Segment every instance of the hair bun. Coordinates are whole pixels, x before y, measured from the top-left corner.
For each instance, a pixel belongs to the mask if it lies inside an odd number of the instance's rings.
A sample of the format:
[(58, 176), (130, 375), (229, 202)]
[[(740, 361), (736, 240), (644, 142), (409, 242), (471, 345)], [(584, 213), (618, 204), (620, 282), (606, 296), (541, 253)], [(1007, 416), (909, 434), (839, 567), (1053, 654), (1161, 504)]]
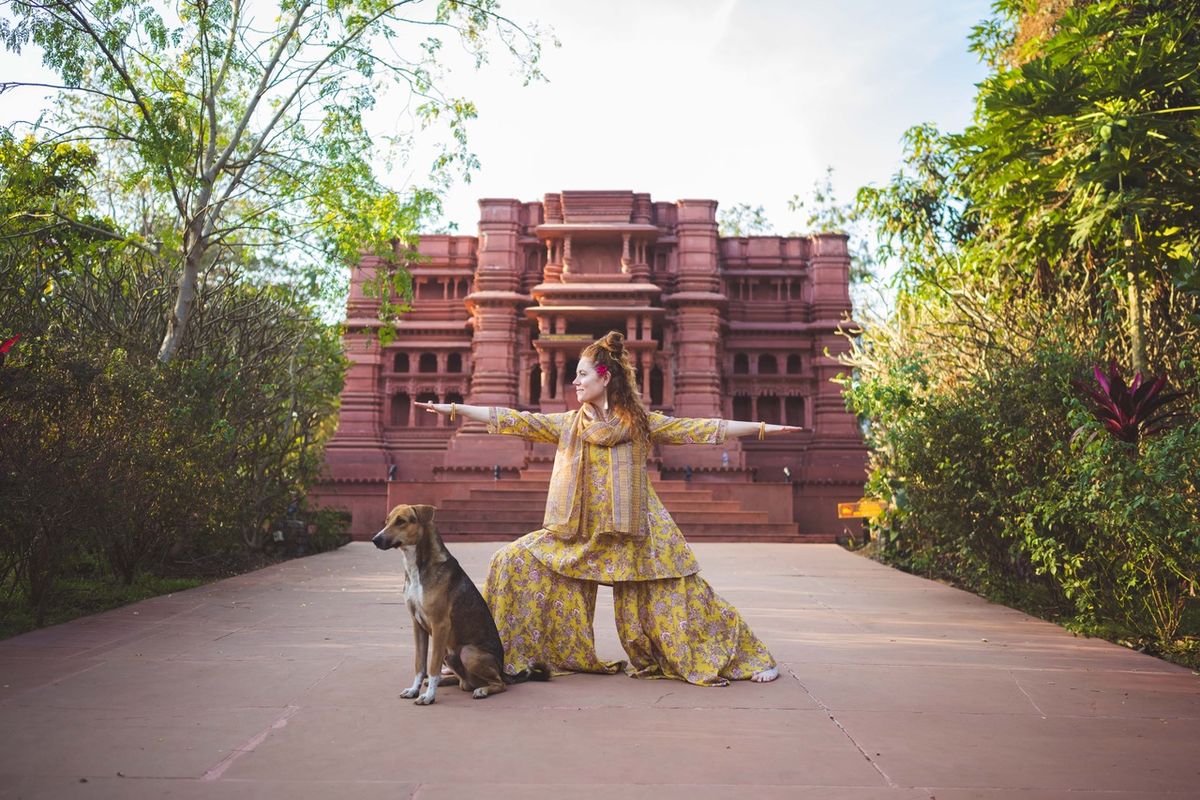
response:
[(604, 349), (613, 355), (614, 358), (620, 358), (624, 351), (624, 335), (616, 331), (609, 331), (598, 343)]

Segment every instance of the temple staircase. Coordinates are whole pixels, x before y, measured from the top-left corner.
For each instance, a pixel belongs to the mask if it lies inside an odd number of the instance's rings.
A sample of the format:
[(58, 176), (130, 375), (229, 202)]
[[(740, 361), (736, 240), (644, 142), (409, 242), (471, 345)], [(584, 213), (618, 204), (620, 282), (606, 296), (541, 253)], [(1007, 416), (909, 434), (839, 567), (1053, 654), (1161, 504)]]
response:
[[(541, 528), (549, 484), (550, 470), (547, 463), (532, 462), (517, 478), (505, 478), (480, 486), (473, 486), (465, 499), (446, 499), (437, 512), (438, 530), (447, 541), (508, 541)], [(659, 478), (652, 470), (650, 483), (689, 542), (749, 542), (810, 543), (835, 541), (833, 536), (800, 534), (797, 524), (770, 522), (767, 510), (746, 510), (739, 501), (714, 499), (712, 491), (701, 484)]]

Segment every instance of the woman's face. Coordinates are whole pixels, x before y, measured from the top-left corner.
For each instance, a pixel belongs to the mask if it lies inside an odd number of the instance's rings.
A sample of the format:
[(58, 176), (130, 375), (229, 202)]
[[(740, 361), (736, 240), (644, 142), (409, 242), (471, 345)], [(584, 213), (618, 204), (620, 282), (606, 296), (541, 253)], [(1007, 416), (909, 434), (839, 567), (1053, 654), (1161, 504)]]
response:
[(596, 372), (596, 367), (590, 358), (582, 357), (578, 363), (576, 374), (573, 384), (580, 404), (591, 403), (598, 407), (603, 407), (607, 387), (611, 379), (611, 374), (600, 375)]

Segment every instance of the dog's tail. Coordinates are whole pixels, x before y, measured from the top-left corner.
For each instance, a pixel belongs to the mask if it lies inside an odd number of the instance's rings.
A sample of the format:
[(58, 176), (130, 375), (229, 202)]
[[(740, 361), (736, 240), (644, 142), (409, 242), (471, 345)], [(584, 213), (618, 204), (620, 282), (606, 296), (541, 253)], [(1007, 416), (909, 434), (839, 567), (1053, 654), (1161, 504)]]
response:
[(540, 681), (542, 682), (551, 680), (551, 672), (548, 666), (541, 662), (534, 662), (527, 668), (518, 672), (514, 675), (504, 674), (504, 680), (506, 684), (512, 684), (530, 681)]

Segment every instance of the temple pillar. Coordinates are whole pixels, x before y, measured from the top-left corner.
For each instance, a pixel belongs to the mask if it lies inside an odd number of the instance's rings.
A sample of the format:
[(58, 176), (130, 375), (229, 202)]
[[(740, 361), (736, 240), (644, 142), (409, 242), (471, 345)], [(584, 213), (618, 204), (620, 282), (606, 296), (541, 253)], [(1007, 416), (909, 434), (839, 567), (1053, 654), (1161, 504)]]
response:
[(850, 263), (847, 244), (848, 238), (844, 233), (826, 233), (813, 237), (809, 261), (812, 278), (812, 315), (814, 321), (827, 321), (836, 324), (851, 312), (851, 303), (848, 290)]
[(551, 239), (546, 239), (546, 263), (543, 269), (543, 281), (548, 283), (553, 282), (559, 282), (563, 271), (560, 250), (555, 240)]
[[(728, 299), (721, 292), (716, 214), (716, 202), (708, 200), (681, 200), (678, 204), (677, 229), (678, 291), (664, 298), (667, 304), (674, 307), (676, 330), (674, 338), (674, 412), (676, 416), (703, 418), (721, 417), (721, 368), (718, 357), (722, 312)], [(664, 465), (720, 466), (722, 447), (663, 448)]]
[(379, 342), (377, 331), (383, 324), (378, 318), (378, 302), (364, 293), (364, 286), (375, 280), (378, 269), (384, 266), (382, 259), (367, 256), (351, 273), (351, 286), (347, 304), (346, 332), (342, 340), (345, 353), (350, 363), (341, 397), (341, 405), (337, 430), (328, 445), (326, 458), (335, 480), (385, 479), (389, 460), (382, 442), (385, 393), (382, 389), (383, 355)]
[(378, 319), (378, 301), (364, 292), (364, 286), (375, 280), (378, 269), (385, 267), (381, 259), (369, 255), (351, 268), (350, 291), (347, 303), (346, 333), (342, 337), (344, 353), (350, 363), (342, 393), (337, 430), (325, 448), (325, 461), (330, 481), (320, 493), (320, 504), (342, 508), (351, 512), (351, 529), (356, 532), (377, 530), (386, 516), (386, 480), (392, 459), (385, 447), (383, 436), (385, 403), (390, 402), (383, 381), (383, 354), (376, 331), (384, 324)]
[(812, 278), (813, 359), (811, 365), (814, 389), (810, 411), (815, 436), (808, 454), (808, 478), (830, 480), (861, 480), (865, 467), (865, 453), (856, 417), (847, 412), (840, 385), (833, 383), (834, 378), (847, 370), (836, 357), (848, 348), (848, 342), (836, 332), (851, 311), (848, 287), (850, 262), (846, 236), (842, 234), (822, 234), (812, 238), (809, 261)]
[(641, 374), (641, 391), (643, 400), (648, 406), (650, 402), (650, 380), (652, 359), (650, 352), (642, 351), (639, 356), (639, 367)]
[(556, 351), (554, 355), (555, 379), (554, 399), (559, 400), (563, 400), (563, 395), (566, 384), (565, 368), (566, 364), (566, 355), (561, 351)]
[[(519, 375), (517, 370), (520, 314), (531, 298), (519, 292), (524, 252), (519, 240), (521, 203), (514, 200), (480, 200), (481, 216), (475, 289), (465, 300), (473, 319), (472, 366), (468, 405), (512, 407), (517, 404)], [(487, 436), (485, 423), (465, 422), (450, 442), (445, 460), (446, 466), (473, 466), (482, 470), (487, 468), (479, 461), (507, 467), (518, 467), (524, 464), (525, 449), (524, 442), (506, 437)]]
[(633, 262), (629, 271), (634, 281), (641, 282), (648, 282), (650, 275), (649, 265), (647, 259), (647, 255), (649, 244), (643, 241), (635, 241), (635, 245)]
[(550, 380), (551, 364), (552, 360), (549, 354), (543, 350), (538, 349), (538, 360), (540, 372), (540, 401), (543, 406), (550, 398), (551, 393), (550, 388)]
[(566, 402), (563, 392), (563, 373), (565, 369), (565, 355), (560, 351), (549, 351), (539, 350), (539, 362), (542, 372), (542, 392), (540, 407), (543, 413), (559, 413), (567, 410)]

